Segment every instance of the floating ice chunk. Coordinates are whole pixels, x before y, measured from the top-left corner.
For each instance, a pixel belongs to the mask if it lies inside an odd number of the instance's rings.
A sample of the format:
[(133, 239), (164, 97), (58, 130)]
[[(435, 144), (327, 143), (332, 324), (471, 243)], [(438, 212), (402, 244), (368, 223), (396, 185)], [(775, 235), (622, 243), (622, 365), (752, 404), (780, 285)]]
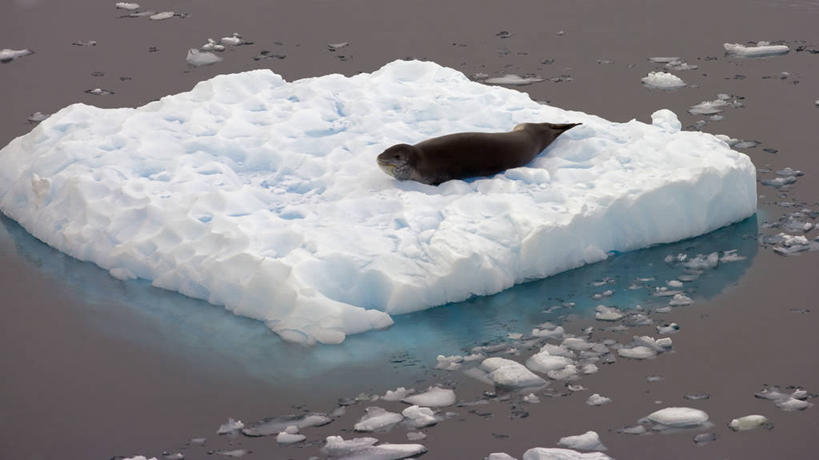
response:
[(712, 269), (717, 267), (719, 262), (719, 256), (718, 252), (713, 252), (707, 255), (698, 254), (695, 258), (683, 262), (683, 267), (693, 270), (697, 270)]
[(403, 420), (403, 416), (400, 414), (391, 412), (379, 407), (366, 407), (366, 414), (354, 426), (355, 431), (363, 432), (380, 431), (385, 431)]
[(427, 437), (425, 433), (421, 432), (414, 432), (410, 431), (412, 432), (407, 432), (406, 436), (408, 440), (413, 441), (417, 441), (425, 439)]
[(509, 338), (511, 340), (520, 340), (523, 336), (523, 334), (521, 333), (508, 333), (507, 338)]
[(495, 357), (486, 359), (481, 363), (481, 367), (488, 373), (488, 377), (497, 385), (505, 387), (519, 388), (543, 385), (546, 381), (533, 373), (521, 364), (515, 361), (502, 358)]
[(426, 392), (402, 398), (402, 401), (409, 404), (428, 407), (442, 407), (449, 406), (455, 403), (456, 397), (455, 392), (450, 389), (446, 389), (435, 386), (429, 388)]
[(569, 436), (560, 438), (558, 445), (568, 448), (582, 450), (604, 451), (608, 449), (601, 443), (598, 433), (594, 431), (588, 431), (580, 435)]
[(147, 457), (140, 455), (136, 455), (138, 456), (128, 457), (127, 457), (122, 460), (157, 460), (156, 457), (147, 458)]
[(761, 399), (765, 399), (773, 401), (780, 409), (787, 411), (793, 411), (804, 410), (814, 405), (807, 401), (809, 394), (805, 390), (797, 388), (792, 392), (788, 393), (775, 386), (771, 387), (766, 386), (759, 392), (755, 393), (754, 397)]
[(697, 65), (688, 64), (688, 63), (682, 60), (676, 60), (666, 63), (664, 67), (669, 70), (680, 71), (691, 70), (695, 70), (699, 68)]
[(233, 458), (240, 458), (252, 452), (246, 449), (233, 449), (231, 450), (227, 450), (215, 451), (214, 454)]
[(646, 359), (651, 358), (657, 355), (657, 353), (654, 349), (644, 346), (635, 346), (629, 347), (619, 348), (617, 351), (618, 355), (625, 358), (636, 359)]
[(564, 367), (560, 369), (551, 370), (546, 372), (546, 374), (550, 379), (557, 380), (569, 380), (577, 378), (578, 372), (577, 367), (573, 364), (569, 364)]
[(72, 45), (77, 46), (83, 47), (88, 46), (96, 46), (98, 42), (94, 40), (90, 40), (84, 41), (79, 40), (77, 41), (72, 42)]
[(675, 288), (679, 288), (683, 287), (683, 283), (681, 281), (677, 280), (670, 280), (665, 283), (670, 287)]
[(587, 341), (583, 338), (577, 337), (569, 337), (564, 339), (560, 346), (568, 349), (573, 350), (579, 351), (588, 350), (592, 348), (594, 344)]
[(243, 434), (250, 437), (257, 437), (273, 435), (285, 430), (290, 426), (295, 426), (299, 429), (318, 426), (322, 426), (331, 423), (332, 419), (324, 414), (313, 413), (304, 415), (291, 415), (265, 418), (257, 422), (250, 424), (242, 429)]
[(98, 96), (102, 96), (114, 94), (114, 92), (110, 90), (99, 88), (93, 88), (95, 89), (90, 89), (85, 91), (85, 93)]
[(646, 87), (667, 90), (680, 88), (686, 86), (685, 82), (680, 78), (670, 73), (664, 72), (650, 72), (647, 76), (642, 78), (641, 80)]
[(597, 305), (596, 310), (595, 319), (603, 321), (617, 321), (623, 318), (624, 314), (620, 310), (615, 307), (609, 307), (602, 305)]
[(596, 373), (600, 370), (599, 369), (594, 363), (586, 363), (581, 366), (580, 371), (584, 374), (588, 375)]
[(786, 45), (767, 45), (767, 42), (760, 42), (755, 46), (746, 46), (739, 44), (724, 43), (723, 46), (727, 55), (749, 58), (761, 57), (788, 54), (790, 48)]
[(122, 2), (118, 2), (114, 4), (116, 8), (119, 9), (129, 10), (130, 11), (138, 9), (141, 6), (137, 3)]
[(7, 63), (17, 58), (33, 54), (33, 52), (27, 49), (16, 50), (12, 49), (2, 49), (0, 52), (0, 62)]
[(657, 326), (656, 328), (659, 334), (667, 335), (672, 334), (678, 332), (680, 328), (678, 324), (671, 322), (673, 323), (663, 325), (661, 326)]
[(159, 21), (168, 19), (174, 17), (175, 13), (172, 11), (163, 11), (149, 16), (149, 20)]
[[(605, 259), (611, 251), (627, 251), (695, 236), (753, 215), (757, 205), (755, 169), (750, 160), (707, 133), (671, 132), (639, 122), (615, 123), (537, 103), (523, 92), (471, 82), (461, 73), (432, 63), (396, 61), (375, 72), (347, 78), (339, 74), (288, 82), (266, 69), (221, 76), (199, 83), (191, 92), (167, 96), (142, 108), (102, 109), (75, 103), (0, 150), (0, 209), (33, 234), (59, 250), (107, 269), (121, 267), (156, 286), (225, 306), (233, 313), (263, 321), (284, 339), (301, 343), (340, 343), (349, 334), (390, 326), (391, 316), (501, 291), (511, 286)], [(394, 180), (380, 172), (372, 158), (385, 146), (458, 131), (501, 131), (530, 120), (584, 123), (562, 136), (527, 167), (549, 172), (549, 188), (500, 175), (468, 181), (451, 181), (438, 187)], [(51, 193), (38, 208), (29, 186), (32, 172), (52, 181)], [(207, 164), (218, 165), (219, 174), (201, 174)], [(576, 185), (594, 183), (594, 190), (582, 191)], [(683, 203), (669, 213), (665, 202)], [(486, 218), (500, 213), (509, 217), (500, 221)], [(614, 223), (625, 221), (639, 223), (627, 228)], [(396, 99), (413, 105), (396, 108)], [(383, 129), (386, 118), (395, 127)], [(118, 174), (107, 174), (114, 163)]]
[(714, 441), (717, 439), (717, 434), (712, 432), (706, 433), (699, 433), (693, 437), (693, 442), (698, 446), (704, 445)]
[(593, 299), (598, 300), (603, 298), (612, 296), (615, 292), (612, 290), (606, 290), (604, 291), (599, 293), (595, 293), (592, 297)]
[(348, 440), (344, 440), (341, 436), (327, 436), (325, 444), (320, 451), (330, 458), (338, 458), (368, 460), (394, 460), (406, 458), (421, 454), (427, 451), (423, 445), (417, 444), (386, 444), (374, 445), (379, 441), (374, 438), (356, 438)]
[(634, 344), (648, 347), (658, 352), (668, 351), (673, 345), (672, 339), (668, 337), (661, 338), (659, 339), (655, 339), (649, 336), (633, 336)]
[(413, 405), (403, 410), (402, 414), (407, 420), (410, 425), (415, 428), (420, 428), (433, 425), (438, 423), (438, 419), (430, 408)]
[(208, 38), (206, 43), (200, 47), (200, 50), (205, 51), (216, 51), (220, 52), (225, 50), (225, 46), (217, 43), (211, 38)]
[(741, 417), (732, 420), (728, 425), (731, 430), (736, 431), (747, 431), (759, 428), (764, 428), (769, 429), (773, 428), (773, 424), (769, 422), (768, 418), (762, 415), (758, 415), (754, 414)]
[(805, 173), (800, 170), (796, 170), (790, 167), (787, 167), (776, 171), (776, 174), (780, 176), (792, 176), (796, 177), (804, 175), (804, 174)]
[(761, 181), (761, 184), (771, 186), (777, 188), (795, 183), (797, 180), (795, 176), (786, 176), (784, 177), (778, 177), (771, 179), (766, 179)]
[(386, 401), (399, 401), (406, 398), (416, 390), (412, 389), (407, 389), (403, 387), (399, 387), (394, 390), (387, 390), (385, 394), (380, 398)]
[(210, 52), (204, 51), (200, 51), (197, 49), (192, 48), (189, 49), (186, 57), (186, 61), (191, 65), (196, 66), (201, 66), (210, 65), (222, 61), (222, 58)]
[(229, 434), (237, 431), (243, 428), (244, 424), (240, 420), (236, 420), (229, 418), (228, 422), (219, 426), (217, 433), (218, 435)]
[(436, 359), (437, 360), (436, 369), (448, 370), (451, 371), (459, 369), (461, 367), (461, 363), (464, 361), (463, 356), (458, 355), (446, 356), (442, 355), (438, 355)]
[(555, 326), (551, 328), (541, 328), (543, 329), (535, 328), (532, 330), (531, 335), (535, 337), (546, 338), (559, 339), (563, 337), (565, 332), (562, 326)]
[(720, 99), (710, 101), (704, 101), (692, 106), (688, 110), (688, 112), (695, 115), (711, 115), (719, 113), (723, 111), (730, 103)]
[(523, 397), (523, 401), (532, 404), (536, 404), (541, 402), (540, 398), (533, 393), (529, 393)]
[(522, 460), (613, 460), (609, 456), (601, 452), (591, 452), (581, 453), (571, 449), (553, 448), (547, 448), (537, 447), (527, 450), (523, 455)]
[(517, 460), (516, 458), (511, 456), (511, 455), (504, 453), (491, 453), (484, 459), (487, 460)]
[(650, 57), (648, 58), (650, 62), (664, 64), (679, 61), (682, 59), (679, 57), (664, 57), (660, 56), (662, 57)]
[(586, 399), (586, 404), (592, 406), (598, 406), (610, 403), (612, 400), (609, 398), (601, 395), (597, 393), (595, 393), (590, 396)]
[(668, 407), (654, 412), (648, 415), (645, 419), (651, 422), (659, 424), (665, 427), (680, 428), (700, 426), (704, 425), (708, 422), (709, 418), (708, 414), (701, 410), (687, 407)]
[(534, 83), (542, 82), (544, 80), (541, 78), (532, 76), (528, 77), (524, 77), (514, 74), (507, 74), (501, 77), (496, 77), (488, 78), (484, 81), (489, 84), (504, 85), (520, 86), (527, 85)]
[(727, 263), (732, 262), (741, 261), (747, 258), (738, 254), (738, 250), (735, 249), (733, 250), (724, 251), (722, 255), (719, 259), (720, 263)]
[(804, 410), (812, 406), (813, 404), (807, 401), (799, 399), (792, 397), (787, 397), (789, 398), (776, 402), (776, 406), (785, 411), (799, 411)]
[(684, 306), (692, 304), (693, 300), (689, 297), (681, 293), (679, 293), (674, 295), (667, 305), (672, 306)]
[(236, 46), (241, 45), (244, 41), (240, 34), (234, 32), (231, 36), (227, 37), (222, 37), (220, 40), (221, 44), (225, 45)]
[(531, 356), (525, 363), (526, 367), (535, 372), (544, 373), (555, 370), (560, 370), (573, 363), (572, 359), (565, 356), (553, 355), (547, 351), (543, 350)]
[(289, 425), (283, 432), (279, 432), (276, 438), (277, 443), (282, 444), (292, 444), (304, 441), (307, 437), (298, 433), (298, 427), (294, 425)]
[(329, 50), (332, 52), (345, 47), (349, 45), (349, 42), (340, 42), (336, 43), (331, 43), (327, 45)]
[(28, 121), (33, 123), (37, 123), (41, 122), (49, 117), (49, 114), (47, 114), (37, 111), (29, 116), (27, 119)]

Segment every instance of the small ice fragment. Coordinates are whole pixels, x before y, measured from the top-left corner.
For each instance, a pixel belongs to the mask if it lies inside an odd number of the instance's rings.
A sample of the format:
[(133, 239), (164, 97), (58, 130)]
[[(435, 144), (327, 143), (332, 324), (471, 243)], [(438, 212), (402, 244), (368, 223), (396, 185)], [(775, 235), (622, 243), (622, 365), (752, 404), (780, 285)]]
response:
[(565, 333), (564, 329), (560, 326), (554, 326), (550, 328), (534, 328), (531, 333), (532, 336), (543, 338), (548, 338), (559, 339), (563, 337)]
[(130, 11), (138, 9), (141, 6), (137, 3), (119, 2), (118, 2), (114, 4), (116, 8), (119, 9), (129, 10)]
[(78, 46), (82, 47), (87, 46), (95, 46), (97, 45), (97, 41), (93, 40), (83, 41), (79, 40), (72, 42), (73, 47), (74, 46)]
[(265, 418), (257, 422), (250, 424), (242, 429), (242, 433), (246, 436), (253, 437), (257, 437), (273, 435), (285, 430), (289, 426), (293, 425), (300, 429), (317, 426), (321, 426), (331, 423), (332, 419), (323, 414), (314, 413), (305, 415), (291, 415)]
[(363, 432), (380, 431), (385, 431), (389, 429), (394, 425), (402, 421), (404, 417), (400, 414), (391, 412), (379, 407), (366, 407), (366, 414), (354, 426), (355, 431)]
[(481, 364), (481, 368), (488, 372), (488, 377), (497, 385), (505, 387), (521, 388), (526, 387), (544, 385), (545, 381), (533, 373), (523, 365), (515, 361), (503, 358), (494, 357), (485, 359)]
[(433, 386), (435, 387), (429, 387), (426, 392), (402, 398), (402, 402), (415, 405), (429, 407), (442, 407), (449, 406), (455, 403), (456, 398), (454, 390)]
[(193, 49), (189, 49), (186, 57), (186, 61), (191, 65), (196, 66), (201, 66), (210, 65), (222, 61), (222, 58), (210, 52), (205, 51), (201, 51), (191, 48)]
[(421, 407), (414, 405), (403, 410), (402, 415), (406, 418), (410, 425), (416, 429), (436, 424), (438, 420), (435, 416), (433, 411), (426, 407)]
[(165, 11), (157, 13), (156, 13), (150, 16), (149, 17), (150, 20), (159, 21), (168, 19), (173, 17), (176, 14), (172, 11)]
[(697, 446), (701, 446), (707, 444), (716, 440), (717, 438), (717, 434), (712, 432), (708, 432), (706, 433), (699, 433), (693, 437), (693, 441)]
[(25, 49), (18, 50), (8, 49), (2, 49), (0, 52), (0, 62), (7, 63), (15, 59), (32, 54), (32, 51)]
[(563, 437), (558, 441), (558, 445), (572, 449), (584, 450), (603, 451), (608, 450), (601, 442), (598, 434), (594, 431), (587, 431), (586, 433), (579, 435)]
[(566, 387), (569, 391), (573, 392), (577, 392), (584, 391), (587, 389), (585, 387), (579, 384), (567, 384)]
[(566, 380), (573, 379), (577, 377), (578, 371), (574, 364), (570, 364), (561, 369), (551, 370), (545, 374), (551, 379), (556, 380)]
[(629, 426), (618, 429), (617, 432), (622, 434), (641, 435), (647, 433), (648, 431), (644, 425), (639, 424), (637, 425)]
[(735, 249), (733, 250), (724, 251), (722, 255), (719, 259), (720, 263), (725, 263), (745, 260), (747, 258), (738, 254), (738, 250)]
[(298, 427), (294, 425), (290, 425), (283, 431), (278, 433), (276, 439), (277, 443), (282, 444), (291, 444), (300, 442), (305, 440), (306, 436), (298, 433)]
[(678, 332), (680, 328), (678, 324), (671, 322), (673, 323), (662, 325), (664, 326), (657, 326), (656, 328), (659, 334), (668, 335), (668, 334), (672, 334)]
[(649, 57), (648, 60), (654, 63), (663, 63), (661, 64), (670, 63), (676, 61), (680, 61), (681, 57)]
[(459, 355), (446, 356), (442, 355), (438, 355), (436, 359), (437, 360), (436, 369), (439, 369), (451, 371), (456, 370), (460, 368), (463, 361), (463, 357)]
[(387, 390), (385, 394), (380, 398), (386, 401), (399, 401), (414, 393), (414, 389), (407, 389), (403, 387), (399, 387), (394, 390)]
[(641, 81), (646, 87), (666, 90), (680, 88), (686, 86), (685, 82), (680, 78), (672, 74), (664, 72), (650, 72), (647, 76), (642, 78)]
[(693, 300), (689, 297), (681, 293), (679, 293), (674, 295), (667, 305), (672, 306), (684, 306), (692, 304)]
[(697, 409), (685, 407), (669, 407), (653, 412), (646, 417), (647, 420), (669, 427), (689, 427), (702, 425), (708, 422), (709, 417), (704, 411)]
[(602, 305), (598, 305), (596, 308), (595, 319), (602, 321), (617, 321), (623, 318), (624, 314), (620, 310), (615, 307), (609, 307)]
[(425, 433), (415, 431), (417, 432), (408, 432), (406, 435), (407, 439), (411, 441), (417, 441), (425, 439), (427, 437)]
[(183, 452), (169, 453), (165, 452), (167, 453), (163, 453), (163, 459), (166, 460), (182, 460), (185, 458)]
[(569, 337), (564, 339), (561, 346), (569, 349), (579, 351), (592, 349), (593, 344), (580, 337)]
[(93, 88), (95, 89), (90, 89), (85, 91), (85, 93), (98, 96), (101, 96), (114, 94), (114, 92), (109, 90), (98, 88)]
[(329, 50), (332, 52), (345, 47), (349, 45), (349, 42), (341, 42), (337, 43), (331, 43), (327, 45)]
[(799, 170), (792, 169), (791, 167), (787, 167), (776, 171), (776, 174), (780, 176), (794, 176), (796, 177), (804, 175), (804, 172), (803, 172)]
[(761, 181), (762, 185), (767, 185), (775, 188), (779, 188), (783, 186), (792, 184), (796, 182), (797, 180), (795, 176), (788, 176), (784, 177), (778, 177), (771, 179), (766, 179)]
[(541, 402), (540, 398), (538, 397), (533, 393), (529, 393), (523, 397), (523, 401), (532, 404), (536, 404)]
[(588, 375), (596, 373), (600, 370), (599, 369), (594, 363), (587, 363), (582, 366), (580, 370), (583, 374)]
[(598, 300), (602, 298), (611, 296), (615, 293), (614, 292), (613, 290), (606, 290), (604, 291), (599, 293), (595, 293), (592, 297), (593, 299)]
[(726, 101), (719, 99), (711, 101), (704, 101), (694, 105), (689, 108), (688, 111), (690, 114), (697, 115), (713, 115), (721, 112), (729, 105)]
[(491, 84), (520, 86), (527, 85), (534, 83), (542, 82), (544, 80), (538, 77), (532, 76), (524, 77), (514, 74), (507, 74), (501, 77), (494, 77), (486, 79), (485, 83)]
[(667, 285), (673, 288), (680, 288), (684, 285), (683, 284), (681, 281), (677, 280), (670, 280), (666, 282)]
[(222, 425), (218, 428), (217, 433), (219, 435), (227, 434), (235, 432), (244, 427), (244, 423), (239, 420), (236, 420), (229, 418), (228, 422)]
[(748, 415), (734, 419), (728, 425), (731, 430), (736, 431), (746, 431), (756, 429), (761, 427), (763, 428), (770, 429), (774, 427), (764, 415)]
[(523, 460), (613, 460), (609, 456), (601, 452), (591, 452), (581, 453), (571, 449), (555, 448), (548, 448), (536, 447), (526, 451), (523, 456)]
[(564, 356), (558, 356), (550, 354), (548, 351), (542, 351), (531, 356), (525, 363), (526, 367), (533, 371), (543, 373), (550, 372), (548, 371), (563, 369), (568, 365), (572, 364), (572, 360)]
[(491, 453), (484, 459), (487, 460), (517, 460), (516, 458), (511, 456), (511, 455), (504, 453)]
[(694, 393), (690, 394), (686, 394), (683, 399), (692, 400), (705, 400), (710, 399), (710, 394), (708, 393)]
[(345, 458), (368, 459), (389, 460), (406, 458), (418, 455), (426, 452), (426, 448), (422, 445), (418, 444), (386, 444), (374, 445), (379, 441), (374, 438), (356, 438), (348, 440), (344, 440), (341, 436), (327, 436), (325, 445), (321, 450), (322, 453), (332, 458), (340, 457)]
[(215, 451), (214, 453), (218, 455), (235, 458), (240, 458), (252, 452), (245, 449), (232, 449), (234, 450), (229, 450)]
[(592, 406), (598, 406), (610, 403), (612, 400), (609, 398), (601, 395), (597, 393), (595, 393), (590, 396), (586, 399), (586, 404)]
[(657, 352), (651, 348), (644, 346), (635, 346), (628, 348), (621, 348), (617, 350), (619, 356), (626, 358), (633, 359), (647, 359), (656, 356)]
[(49, 114), (47, 114), (37, 111), (29, 116), (27, 119), (30, 122), (34, 123), (38, 123), (48, 118)]
[(677, 60), (666, 63), (664, 67), (669, 70), (680, 71), (691, 70), (695, 70), (699, 68), (697, 65), (693, 65), (689, 64), (684, 61), (680, 60)]
[(520, 340), (523, 336), (523, 334), (519, 333), (508, 333), (507, 337), (511, 340)]
[(226, 45), (236, 46), (241, 44), (244, 42), (240, 34), (234, 32), (231, 36), (227, 37), (222, 37), (220, 40), (221, 44)]
[(198, 445), (204, 445), (206, 441), (206, 438), (200, 437), (198, 438), (192, 438), (190, 441), (191, 444)]
[(767, 42), (758, 42), (756, 46), (746, 46), (739, 44), (724, 43), (723, 45), (726, 55), (730, 55), (739, 57), (750, 58), (770, 56), (787, 54), (789, 51), (789, 47), (785, 45), (767, 45)]
[(216, 51), (220, 52), (225, 50), (225, 49), (224, 45), (218, 44), (211, 38), (207, 38), (207, 43), (201, 46), (199, 50), (206, 51)]
[(799, 411), (804, 410), (812, 406), (813, 404), (807, 401), (799, 399), (793, 397), (789, 397), (786, 399), (775, 402), (776, 406), (785, 411)]
[(739, 142), (738, 142), (733, 145), (733, 147), (740, 149), (754, 148), (760, 144), (760, 142), (755, 140), (743, 140)]

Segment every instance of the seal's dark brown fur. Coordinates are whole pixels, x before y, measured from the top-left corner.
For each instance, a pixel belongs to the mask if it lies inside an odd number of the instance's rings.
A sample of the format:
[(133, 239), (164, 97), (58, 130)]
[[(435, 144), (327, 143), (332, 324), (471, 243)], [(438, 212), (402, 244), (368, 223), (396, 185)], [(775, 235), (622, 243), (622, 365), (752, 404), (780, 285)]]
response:
[(525, 123), (516, 126), (512, 132), (492, 133), (480, 133), (472, 132), (451, 134), (426, 140), (414, 145), (398, 144), (387, 149), (378, 156), (378, 164), (384, 171), (400, 180), (413, 180), (432, 185), (437, 185), (449, 180), (492, 175), (507, 169), (526, 165), (549, 145), (562, 133), (579, 124)]

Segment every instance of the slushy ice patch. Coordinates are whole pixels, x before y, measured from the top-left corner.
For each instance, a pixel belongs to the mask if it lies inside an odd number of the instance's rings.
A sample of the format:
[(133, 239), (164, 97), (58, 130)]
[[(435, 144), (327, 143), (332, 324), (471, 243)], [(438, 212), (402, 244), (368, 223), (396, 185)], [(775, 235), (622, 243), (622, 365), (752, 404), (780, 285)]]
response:
[[(395, 61), (370, 74), (326, 76), (287, 82), (267, 69), (220, 76), (198, 84), (192, 91), (163, 98), (139, 108), (102, 109), (77, 103), (63, 109), (0, 150), (0, 209), (39, 239), (76, 258), (98, 264), (119, 279), (142, 278), (157, 286), (224, 306), (236, 314), (261, 320), (287, 341), (340, 343), (347, 335), (390, 326), (391, 316), (501, 291), (517, 284), (602, 260), (612, 251), (621, 252), (696, 236), (750, 216), (756, 211), (755, 169), (749, 159), (709, 133), (681, 132), (677, 116), (665, 109), (652, 114), (652, 123), (613, 123), (592, 115), (538, 104), (522, 92), (473, 82), (457, 71), (427, 62)], [(393, 180), (378, 169), (374, 158), (385, 148), (399, 142), (414, 143), (433, 136), (462, 131), (504, 131), (524, 121), (583, 122), (565, 134), (529, 165), (491, 177), (449, 182), (437, 187)]]

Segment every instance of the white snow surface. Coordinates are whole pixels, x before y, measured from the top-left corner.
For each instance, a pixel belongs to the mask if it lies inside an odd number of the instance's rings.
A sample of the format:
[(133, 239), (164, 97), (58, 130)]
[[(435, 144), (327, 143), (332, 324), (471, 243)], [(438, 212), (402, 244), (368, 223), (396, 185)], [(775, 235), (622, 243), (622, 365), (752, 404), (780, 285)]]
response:
[[(755, 169), (749, 158), (707, 133), (681, 131), (677, 117), (667, 109), (652, 113), (652, 125), (639, 122), (614, 123), (595, 116), (535, 103), (525, 92), (473, 82), (459, 72), (430, 62), (395, 61), (372, 73), (346, 77), (335, 74), (289, 82), (267, 69), (220, 76), (197, 84), (193, 91), (168, 96), (139, 108), (103, 109), (82, 104), (67, 106), (0, 150), (0, 209), (42, 241), (80, 260), (92, 261), (120, 279), (143, 278), (155, 285), (224, 306), (234, 313), (263, 321), (287, 341), (339, 343), (349, 334), (391, 326), (391, 316), (501, 291), (514, 285), (605, 259), (609, 251), (626, 251), (700, 235), (752, 215), (756, 209)], [(460, 131), (508, 131), (519, 122), (580, 122), (528, 165), (486, 178), (450, 181), (439, 186), (397, 181), (377, 168), (375, 157), (388, 146)]]

